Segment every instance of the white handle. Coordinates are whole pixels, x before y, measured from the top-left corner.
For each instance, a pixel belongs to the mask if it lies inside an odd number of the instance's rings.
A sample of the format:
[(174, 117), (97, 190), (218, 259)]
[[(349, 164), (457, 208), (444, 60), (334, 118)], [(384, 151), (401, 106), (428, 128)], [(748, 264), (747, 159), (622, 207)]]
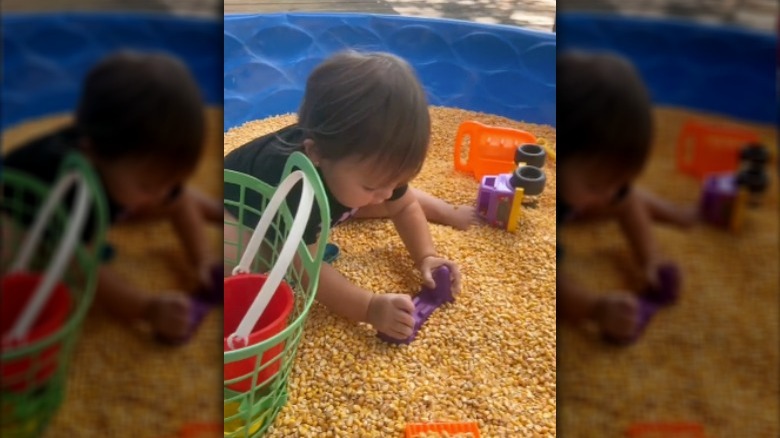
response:
[[(314, 193), (313, 188), (303, 172), (298, 170), (291, 173), (281, 182), (262, 215), (256, 228), (239, 263), (233, 270), (233, 274), (248, 273), (251, 263), (260, 247), (267, 230), (285, 198), (292, 188), (298, 181), (302, 181), (303, 188), (297, 211), (290, 231), (277, 260), (258, 294), (234, 333), (227, 337), (228, 345), (231, 350), (247, 344), (248, 337), (252, 329), (260, 318), (282, 280), (285, 273), (291, 264), (298, 246), (303, 237), (304, 231), (309, 219), (314, 199)], [(235, 344), (236, 339), (240, 341), (240, 345)]]
[(50, 296), (57, 282), (61, 279), (67, 264), (77, 245), (77, 241), (83, 228), (89, 203), (89, 193), (88, 186), (80, 173), (74, 171), (63, 176), (52, 190), (39, 212), (32, 229), (23, 243), (17, 259), (10, 269), (11, 272), (26, 270), (34, 251), (41, 238), (50, 217), (53, 213), (57, 204), (72, 185), (79, 184), (75, 203), (69, 221), (69, 225), (48, 269), (22, 313), (6, 337), (10, 341), (18, 341), (24, 338), (39, 315)]

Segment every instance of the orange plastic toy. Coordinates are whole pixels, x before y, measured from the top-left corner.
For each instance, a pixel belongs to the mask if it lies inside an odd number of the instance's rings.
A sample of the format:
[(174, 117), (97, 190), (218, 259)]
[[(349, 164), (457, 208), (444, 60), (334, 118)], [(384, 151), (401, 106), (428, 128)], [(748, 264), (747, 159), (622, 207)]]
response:
[(705, 438), (704, 429), (700, 424), (694, 423), (672, 422), (670, 423), (634, 423), (628, 430), (626, 435), (630, 438)]
[(469, 433), (475, 438), (479, 438), (480, 436), (477, 422), (458, 422), (456, 423), (417, 423), (407, 424), (405, 431), (405, 438), (414, 438), (419, 437), (421, 433), (432, 432), (440, 433), (447, 432), (448, 434)]
[[(456, 135), (454, 151), (455, 170), (462, 172), (472, 173), (477, 181), (481, 181), (484, 175), (495, 175), (512, 172), (515, 168), (514, 159), (517, 149), (520, 145), (528, 143), (534, 144), (538, 141), (533, 134), (521, 130), (490, 126), (473, 121), (465, 121), (460, 125)], [(466, 137), (469, 137), (468, 152), (467, 160), (464, 162), (461, 155)]]
[(689, 120), (684, 123), (679, 137), (676, 157), (678, 169), (682, 172), (687, 173), (701, 180), (708, 174), (714, 173), (735, 172), (739, 166), (739, 150), (748, 143), (761, 141), (757, 134), (749, 130), (708, 124), (695, 120)]

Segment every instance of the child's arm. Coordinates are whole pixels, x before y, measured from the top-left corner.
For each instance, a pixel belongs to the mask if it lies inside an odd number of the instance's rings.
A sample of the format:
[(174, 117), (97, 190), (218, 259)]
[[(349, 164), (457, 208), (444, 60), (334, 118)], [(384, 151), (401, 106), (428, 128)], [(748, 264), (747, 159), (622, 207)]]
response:
[(323, 264), (321, 269), (317, 294), (317, 300), (335, 313), (354, 321), (367, 322), (379, 331), (400, 339), (410, 337), (414, 324), (414, 320), (411, 315), (414, 311), (414, 306), (409, 295), (391, 293), (377, 294), (354, 285), (329, 264)]
[(438, 256), (429, 230), (426, 217), (412, 190), (407, 190), (405, 194), (399, 199), (385, 203), (388, 215), (392, 220), (398, 233), (409, 252), (417, 269), (422, 273), (425, 284), (429, 287), (435, 286), (432, 276), (432, 270), (439, 266), (446, 264), (451, 270), (453, 274), (453, 293), (459, 292), (461, 276), (458, 267), (453, 263)]
[(634, 252), (645, 272), (647, 278), (650, 283), (655, 285), (657, 281), (657, 267), (660, 262), (658, 246), (652, 232), (652, 221), (649, 213), (633, 189), (619, 205), (618, 216), (620, 225)]
[(171, 218), (172, 224), (180, 240), (198, 270), (200, 282), (204, 285), (210, 286), (210, 268), (217, 260), (213, 258), (206, 234), (206, 221), (198, 205), (194, 194), (190, 188), (185, 188), (180, 196), (173, 204)]
[(186, 335), (189, 327), (190, 300), (185, 294), (178, 292), (167, 292), (160, 294), (151, 295), (135, 287), (108, 266), (99, 267), (96, 295), (96, 301), (106, 308), (113, 315), (128, 322), (143, 320), (151, 324), (155, 332), (164, 337), (172, 339), (179, 339)]

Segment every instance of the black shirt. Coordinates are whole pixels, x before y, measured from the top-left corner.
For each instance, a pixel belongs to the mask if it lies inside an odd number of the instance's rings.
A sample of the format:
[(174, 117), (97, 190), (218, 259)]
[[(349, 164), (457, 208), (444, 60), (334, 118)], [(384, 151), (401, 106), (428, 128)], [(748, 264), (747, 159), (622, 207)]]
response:
[[(52, 186), (55, 182), (60, 173), (60, 169), (66, 156), (74, 152), (78, 152), (78, 134), (74, 127), (67, 127), (38, 138), (13, 150), (5, 157), (4, 166), (23, 172), (35, 178), (48, 186)], [(112, 223), (121, 216), (123, 210), (120, 205), (105, 194), (107, 202), (109, 221)], [(90, 216), (86, 227), (87, 231), (93, 228), (95, 217)], [(7, 186), (3, 195), (10, 194), (12, 189)]]
[[(277, 186), (281, 181), (282, 175), (287, 159), (294, 151), (302, 149), (301, 145), (304, 139), (304, 132), (294, 124), (277, 131), (253, 140), (237, 148), (228, 154), (224, 160), (224, 168), (252, 176), (272, 186)], [(330, 209), (331, 227), (338, 225), (353, 216), (357, 210), (345, 206), (338, 202), (328, 188), (319, 169), (317, 169), (323, 184)], [(321, 215), (316, 201), (304, 234), (304, 240), (307, 245), (315, 244), (320, 231)], [(300, 183), (291, 191), (287, 199), (291, 212), (295, 214), (300, 196)], [(226, 200), (238, 201), (239, 197), (237, 186), (225, 185), (224, 196)], [(253, 229), (259, 220), (258, 215), (244, 214), (244, 225)], [(396, 200), (402, 197), (408, 189), (408, 185), (402, 185), (394, 190), (389, 200)], [(250, 205), (261, 206), (261, 201), (257, 197), (247, 196), (245, 202)], [(236, 217), (238, 213), (235, 208), (227, 206), (228, 211)], [(254, 192), (247, 192), (248, 196)]]

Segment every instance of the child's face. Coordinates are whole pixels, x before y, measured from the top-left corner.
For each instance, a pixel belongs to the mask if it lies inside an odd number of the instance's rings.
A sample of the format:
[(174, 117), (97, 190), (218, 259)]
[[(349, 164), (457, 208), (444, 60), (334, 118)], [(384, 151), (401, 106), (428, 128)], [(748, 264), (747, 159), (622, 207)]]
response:
[(147, 158), (121, 158), (123, 159), (109, 161), (97, 160), (96, 165), (105, 185), (106, 190), (111, 198), (123, 207), (127, 213), (135, 213), (164, 205), (170, 198), (174, 190), (184, 182), (189, 175), (189, 172), (172, 172), (153, 159)]
[(375, 163), (370, 160), (360, 160), (354, 157), (349, 157), (338, 160), (320, 160), (319, 166), (322, 172), (325, 184), (340, 203), (350, 208), (359, 208), (375, 204), (379, 204), (391, 197), (394, 190), (411, 179), (411, 175), (402, 175), (396, 178), (391, 178), (387, 181), (386, 173)]
[(573, 209), (579, 211), (594, 208), (605, 207), (613, 201), (621, 189), (636, 178), (636, 173), (623, 171), (619, 169), (614, 169), (595, 160), (583, 160), (571, 159), (561, 166), (558, 176), (558, 193)]

